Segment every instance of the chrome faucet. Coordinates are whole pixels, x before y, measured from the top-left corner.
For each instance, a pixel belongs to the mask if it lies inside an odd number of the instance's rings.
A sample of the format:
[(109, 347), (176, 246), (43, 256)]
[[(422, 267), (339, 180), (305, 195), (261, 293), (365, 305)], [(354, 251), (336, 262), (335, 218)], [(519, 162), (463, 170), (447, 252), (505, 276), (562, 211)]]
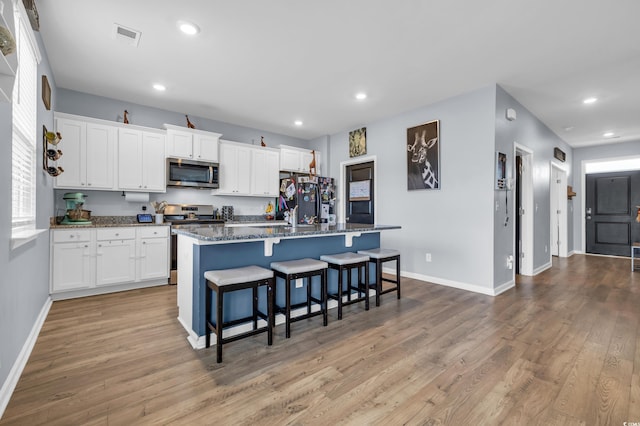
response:
[(297, 205), (292, 209), (290, 209), (289, 214), (289, 218), (291, 227), (296, 227), (298, 223), (298, 205)]

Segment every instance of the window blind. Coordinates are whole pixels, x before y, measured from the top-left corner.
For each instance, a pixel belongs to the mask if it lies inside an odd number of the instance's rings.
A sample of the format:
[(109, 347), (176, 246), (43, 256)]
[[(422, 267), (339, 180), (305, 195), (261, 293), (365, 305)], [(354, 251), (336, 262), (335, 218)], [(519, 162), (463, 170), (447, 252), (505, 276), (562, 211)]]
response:
[(35, 228), (36, 202), (36, 157), (37, 83), (37, 58), (28, 33), (29, 29), (18, 12), (15, 19), (16, 27), (16, 36), (18, 60), (19, 64), (13, 91), (12, 173), (12, 232), (18, 232)]

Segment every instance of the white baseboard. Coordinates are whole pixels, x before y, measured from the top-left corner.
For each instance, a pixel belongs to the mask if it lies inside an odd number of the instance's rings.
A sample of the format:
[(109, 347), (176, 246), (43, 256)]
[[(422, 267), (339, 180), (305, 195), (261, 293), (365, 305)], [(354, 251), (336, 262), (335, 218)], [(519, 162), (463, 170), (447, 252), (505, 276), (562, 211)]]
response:
[(550, 262), (549, 262), (545, 264), (535, 269), (534, 268), (533, 274), (534, 276), (552, 267), (552, 263)]
[(510, 281), (503, 284), (499, 286), (494, 289), (494, 296), (496, 296), (505, 292), (510, 289), (515, 287), (515, 280), (510, 280)]
[(52, 298), (48, 297), (43, 306), (21, 350), (0, 390), (0, 417), (1, 419), (22, 373), (26, 365), (48, 313), (52, 304)]
[(567, 257), (571, 257), (573, 255), (578, 253), (577, 251), (573, 250), (572, 250), (568, 253)]
[[(473, 284), (466, 283), (420, 274), (401, 271), (401, 277), (405, 277), (427, 282), (446, 286), (491, 296), (495, 296), (498, 294), (495, 289), (480, 286)], [(395, 268), (383, 268), (383, 272), (393, 274), (395, 274)], [(499, 292), (507, 291), (504, 289)], [(498, 288), (504, 287), (503, 285)]]

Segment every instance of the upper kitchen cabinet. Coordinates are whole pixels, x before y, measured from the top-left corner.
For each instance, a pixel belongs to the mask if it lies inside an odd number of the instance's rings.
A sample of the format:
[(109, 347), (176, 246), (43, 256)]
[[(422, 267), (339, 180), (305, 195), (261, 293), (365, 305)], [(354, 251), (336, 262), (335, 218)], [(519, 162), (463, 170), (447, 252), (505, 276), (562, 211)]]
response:
[(167, 157), (188, 159), (215, 162), (219, 162), (218, 149), (218, 145), (221, 134), (165, 124), (163, 125), (167, 130), (167, 138), (166, 155)]
[[(0, 54), (0, 101), (11, 102), (17, 67), (18, 66), (17, 51), (7, 55)], [(0, 0), (0, 27), (2, 27), (16, 40), (16, 35), (13, 8), (13, 2), (10, 0)]]
[(251, 151), (252, 149), (250, 145), (228, 141), (220, 141), (219, 147), (220, 153), (220, 161), (219, 178), (220, 184), (219, 189), (213, 190), (213, 194), (218, 195), (251, 195), (251, 174), (252, 170), (251, 163)]
[[(313, 158), (312, 150), (288, 146), (284, 145), (280, 145), (280, 170), (301, 173), (310, 173), (309, 164), (312, 162)], [(316, 166), (316, 174), (320, 176), (320, 153), (315, 150)]]
[(251, 167), (252, 171), (251, 190), (251, 195), (269, 197), (279, 197), (279, 181), (280, 155), (278, 150), (263, 147), (257, 148), (252, 148), (251, 155)]
[(55, 188), (76, 189), (115, 190), (114, 171), (115, 149), (117, 133), (117, 129), (112, 126), (85, 121), (63, 116), (62, 114), (56, 113), (55, 123), (56, 131), (60, 133), (62, 137), (56, 148), (64, 154), (59, 158), (57, 164), (65, 171), (55, 178)]
[(123, 127), (118, 129), (118, 190), (145, 192), (166, 192), (165, 167), (165, 135), (161, 132), (155, 132)]

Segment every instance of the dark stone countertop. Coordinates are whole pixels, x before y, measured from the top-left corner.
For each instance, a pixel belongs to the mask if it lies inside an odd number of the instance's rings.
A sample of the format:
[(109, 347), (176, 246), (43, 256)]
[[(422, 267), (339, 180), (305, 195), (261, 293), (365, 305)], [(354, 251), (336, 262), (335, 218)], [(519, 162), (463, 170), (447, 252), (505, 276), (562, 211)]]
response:
[(172, 232), (204, 241), (217, 241), (258, 240), (262, 239), (275, 238), (309, 237), (322, 235), (341, 234), (345, 234), (357, 232), (376, 232), (386, 230), (401, 229), (401, 226), (389, 225), (382, 225), (360, 224), (349, 223), (332, 225), (325, 224), (307, 225), (300, 225), (295, 228), (288, 226), (226, 226), (221, 224), (213, 225), (178, 225), (172, 226)]

